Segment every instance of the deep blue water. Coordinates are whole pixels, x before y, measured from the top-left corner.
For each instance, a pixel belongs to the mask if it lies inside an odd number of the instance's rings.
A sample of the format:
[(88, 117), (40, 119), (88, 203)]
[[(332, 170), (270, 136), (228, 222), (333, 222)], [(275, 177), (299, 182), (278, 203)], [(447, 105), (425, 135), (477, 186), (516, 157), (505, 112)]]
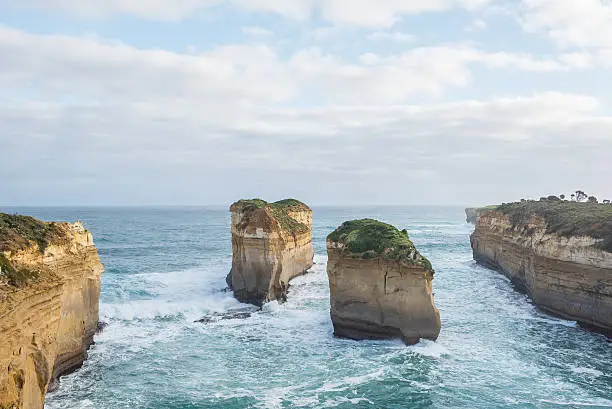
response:
[[(192, 322), (211, 313), (228, 311), (240, 306), (224, 289), (224, 279), (231, 266), (231, 246), (228, 210), (211, 208), (123, 209), (20, 208), (2, 210), (23, 213), (49, 220), (82, 220), (92, 232), (105, 266), (101, 303), (101, 319), (110, 324), (98, 337), (82, 370), (63, 379), (58, 391), (48, 396), (46, 409), (195, 408), (590, 408), (612, 407), (612, 346), (602, 336), (585, 331), (574, 323), (542, 314), (500, 274), (474, 264), (468, 240), (473, 227), (464, 223), (463, 208), (315, 208), (313, 236), (317, 263), (309, 274), (294, 280), (287, 304), (272, 303), (245, 320), (227, 320), (205, 325)], [(439, 340), (408, 347), (398, 342), (358, 342), (333, 338), (330, 320), (324, 237), (344, 220), (360, 217), (375, 217), (409, 230), (412, 239), (437, 269), (433, 287), (443, 324)]]

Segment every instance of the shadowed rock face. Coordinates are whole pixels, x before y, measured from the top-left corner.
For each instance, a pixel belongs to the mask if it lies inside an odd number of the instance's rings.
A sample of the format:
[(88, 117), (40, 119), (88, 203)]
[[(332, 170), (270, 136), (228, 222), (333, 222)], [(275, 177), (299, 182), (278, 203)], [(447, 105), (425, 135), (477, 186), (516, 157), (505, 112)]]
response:
[(232, 219), (231, 223), (233, 256), (232, 269), (227, 278), (228, 284), (239, 301), (260, 306), (266, 302), (276, 300), (285, 301), (290, 279), (303, 274), (313, 265), (312, 228), (312, 211), (305, 204), (291, 199), (269, 204), (259, 199), (237, 201), (230, 208)]
[(564, 318), (577, 321), (590, 329), (612, 335), (612, 253), (601, 248), (602, 240), (586, 236), (564, 236), (551, 232), (545, 218), (534, 214), (522, 224), (512, 223), (508, 215), (501, 211), (488, 211), (479, 216), (471, 240), (475, 261), (498, 270), (511, 279), (518, 289), (527, 293), (538, 307)]
[(441, 327), (439, 312), (434, 303), (432, 290), (433, 270), (429, 262), (420, 255), (408, 238), (407, 233), (399, 231), (392, 226), (366, 219), (362, 221), (347, 222), (327, 238), (328, 263), (327, 269), (330, 287), (331, 316), (336, 336), (359, 340), (399, 338), (408, 344), (415, 344), (422, 338), (434, 340), (438, 337)]
[[(98, 328), (98, 302), (100, 290), (100, 277), (103, 271), (91, 234), (79, 223), (75, 224), (61, 223), (47, 224), (30, 218), (29, 222), (40, 230), (33, 230), (24, 224), (0, 226), (1, 243), (0, 262), (2, 269), (0, 276), (0, 408), (38, 409), (43, 407), (45, 394), (51, 383), (59, 377), (80, 367), (86, 357), (86, 353)], [(53, 230), (52, 235), (39, 236)], [(0, 214), (6, 221), (8, 216)]]

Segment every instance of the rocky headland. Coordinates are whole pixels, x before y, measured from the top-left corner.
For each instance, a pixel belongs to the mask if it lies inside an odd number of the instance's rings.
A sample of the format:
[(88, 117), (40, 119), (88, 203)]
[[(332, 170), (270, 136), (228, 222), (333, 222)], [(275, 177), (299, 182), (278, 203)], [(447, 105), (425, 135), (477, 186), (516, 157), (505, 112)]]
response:
[(520, 203), (505, 204), (479, 215), (471, 241), (475, 261), (498, 270), (511, 279), (518, 289), (527, 293), (538, 307), (553, 314), (570, 320), (574, 320), (591, 329), (612, 335), (612, 205), (604, 204), (561, 201), (524, 201)]
[(330, 287), (331, 316), (336, 336), (359, 340), (399, 338), (408, 344), (415, 344), (422, 338), (434, 340), (438, 337), (441, 325), (439, 312), (435, 305), (432, 290), (434, 271), (429, 261), (420, 254), (409, 238), (406, 230), (400, 231), (393, 226), (371, 219), (365, 219), (346, 222), (327, 237), (328, 264), (327, 269)]
[(98, 327), (98, 304), (103, 268), (91, 234), (79, 223), (45, 223), (30, 217), (0, 214), (0, 409), (43, 409), (45, 395), (51, 384), (61, 376), (73, 371), (81, 366)]
[(227, 283), (239, 301), (260, 306), (266, 302), (275, 300), (285, 301), (290, 280), (306, 272), (313, 264), (314, 251), (312, 245), (312, 211), (306, 204), (293, 199), (289, 199), (271, 203), (258, 199), (238, 201), (230, 206), (233, 256), (231, 271), (227, 278)]

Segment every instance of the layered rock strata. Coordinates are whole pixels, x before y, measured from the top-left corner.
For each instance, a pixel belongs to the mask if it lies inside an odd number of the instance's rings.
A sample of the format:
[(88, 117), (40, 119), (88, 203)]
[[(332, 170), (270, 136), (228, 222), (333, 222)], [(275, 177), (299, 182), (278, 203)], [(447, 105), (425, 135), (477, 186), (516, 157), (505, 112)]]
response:
[(103, 268), (91, 235), (80, 223), (44, 223), (29, 217), (0, 214), (0, 408), (38, 409), (43, 407), (45, 395), (51, 383), (59, 377), (81, 367), (98, 326), (98, 304)]
[[(597, 205), (579, 210), (579, 204), (541, 204), (526, 203), (501, 206), (501, 210), (484, 212), (478, 216), (475, 230), (471, 237), (471, 243), (475, 260), (484, 265), (494, 268), (510, 278), (519, 290), (526, 292), (539, 308), (570, 320), (574, 320), (591, 329), (612, 335), (612, 253), (609, 248), (611, 242), (606, 242), (605, 233), (609, 229), (608, 241), (612, 233), (612, 218), (608, 219)], [(529, 208), (535, 208), (537, 212), (530, 212)], [(605, 216), (597, 220), (598, 214)], [(519, 214), (522, 220), (516, 219)]]
[(390, 225), (369, 219), (346, 222), (327, 237), (328, 262), (327, 269), (330, 287), (331, 318), (336, 336), (359, 340), (399, 338), (408, 344), (415, 344), (422, 338), (434, 340), (438, 337), (441, 327), (440, 314), (434, 303), (432, 288), (434, 271), (429, 261), (421, 255), (409, 239), (406, 231), (400, 231)]
[(285, 301), (290, 280), (299, 275), (303, 274), (313, 265), (312, 228), (312, 212), (310, 208), (297, 200), (289, 199), (273, 203), (268, 203), (260, 199), (236, 201), (230, 208), (233, 256), (231, 271), (227, 278), (228, 284), (239, 301), (260, 306), (266, 302), (275, 300)]

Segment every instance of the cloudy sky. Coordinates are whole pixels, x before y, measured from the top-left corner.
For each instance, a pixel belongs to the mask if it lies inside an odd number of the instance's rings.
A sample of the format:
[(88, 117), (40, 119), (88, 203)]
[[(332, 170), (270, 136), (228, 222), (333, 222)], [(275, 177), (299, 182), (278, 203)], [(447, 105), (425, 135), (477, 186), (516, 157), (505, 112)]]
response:
[(612, 3), (608, 0), (15, 0), (0, 1), (0, 205), (114, 205), (225, 204), (243, 196), (271, 199), (293, 196), (313, 204), (473, 204), (497, 202), (581, 189), (612, 200)]

